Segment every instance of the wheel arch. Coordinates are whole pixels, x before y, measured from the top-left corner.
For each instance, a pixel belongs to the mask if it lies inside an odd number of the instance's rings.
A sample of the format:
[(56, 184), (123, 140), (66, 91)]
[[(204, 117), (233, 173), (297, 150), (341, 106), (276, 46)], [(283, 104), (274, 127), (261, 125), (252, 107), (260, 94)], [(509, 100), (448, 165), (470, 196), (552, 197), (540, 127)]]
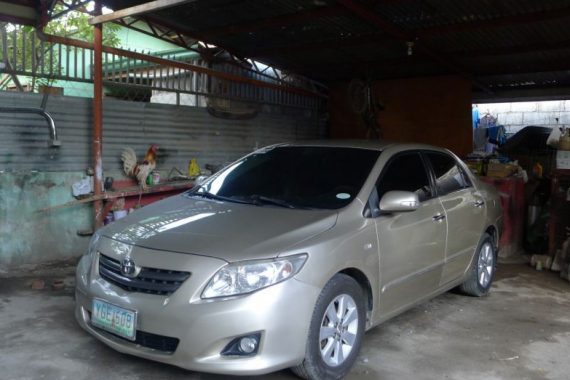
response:
[(489, 234), (491, 236), (492, 240), (495, 250), (496, 255), (498, 255), (499, 245), (499, 232), (497, 228), (493, 225), (491, 225), (486, 228), (485, 233)]
[(338, 272), (338, 273), (346, 275), (354, 279), (361, 287), (365, 296), (367, 312), (372, 312), (374, 305), (374, 295), (371, 284), (366, 274), (360, 270), (356, 268), (347, 268)]

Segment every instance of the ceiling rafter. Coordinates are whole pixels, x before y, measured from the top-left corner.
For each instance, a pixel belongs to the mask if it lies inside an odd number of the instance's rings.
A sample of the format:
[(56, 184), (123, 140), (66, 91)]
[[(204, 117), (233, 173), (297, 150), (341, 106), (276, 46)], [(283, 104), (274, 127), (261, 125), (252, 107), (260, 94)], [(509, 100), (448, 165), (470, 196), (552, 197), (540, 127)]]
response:
[[(177, 69), (195, 72), (230, 81), (252, 85), (306, 96), (317, 97), (325, 97), (325, 96), (308, 90), (291, 86), (284, 86), (280, 84), (266, 82), (253, 78), (238, 75), (210, 68), (173, 60), (140, 53), (133, 51), (103, 46), (102, 51), (109, 54), (120, 56), (131, 59), (145, 61), (162, 65)], [(90, 50), (94, 50), (94, 45), (93, 43), (52, 35), (47, 35), (40, 31), (36, 31), (38, 36), (42, 40), (52, 43), (78, 47)]]
[[(95, 0), (73, 0), (69, 1), (63, 0), (54, 0), (48, 11), (48, 15), (50, 20), (54, 20), (67, 14), (72, 11), (74, 11), (84, 7)], [(54, 14), (55, 12), (55, 5), (60, 4), (66, 8), (58, 13)]]
[(471, 73), (449, 61), (438, 53), (425, 44), (418, 41), (412, 36), (401, 30), (361, 5), (351, 0), (337, 0), (338, 3), (346, 7), (361, 18), (369, 22), (378, 26), (403, 42), (415, 42), (415, 48), (420, 50), (427, 54), (434, 60), (456, 73), (471, 81), (475, 85), (483, 90), (483, 91), (491, 93), (491, 89), (484, 83), (475, 78)]
[(509, 75), (533, 74), (540, 73), (570, 71), (570, 63), (566, 61), (556, 60), (552, 60), (522, 64), (518, 64), (504, 65), (478, 71), (477, 76), (480, 77), (485, 77)]
[[(350, 14), (350, 11), (344, 7), (335, 5), (324, 6), (274, 17), (266, 19), (247, 22), (204, 30), (199, 33), (205, 37), (210, 37), (251, 32), (263, 28), (289, 25), (330, 17), (341, 16)], [(413, 2), (424, 2), (429, 0), (369, 0), (364, 3), (371, 6), (374, 5), (385, 5), (406, 3)]]
[[(226, 50), (221, 48), (216, 53), (212, 53), (211, 49), (206, 48), (199, 44), (197, 39), (192, 36), (187, 35), (184, 31), (164, 25), (160, 20), (146, 16), (126, 18), (130, 21), (128, 22), (124, 19), (117, 19), (112, 21), (122, 26), (176, 45), (191, 51), (201, 54), (204, 58), (221, 63), (226, 63), (267, 78), (275, 80), (285, 86), (306, 90), (305, 88), (301, 88), (283, 80), (276, 78), (261, 71), (256, 70), (244, 57), (236, 56)], [(151, 31), (145, 29), (136, 25), (139, 23), (145, 24)], [(170, 33), (175, 34), (175, 39), (169, 36)], [(219, 57), (226, 54), (230, 58)], [(191, 43), (186, 42), (186, 39), (194, 42)], [(320, 97), (322, 92), (316, 92)], [(237, 62), (234, 57), (238, 58), (240, 62)], [(302, 78), (308, 81), (312, 81), (310, 79)], [(131, 22), (133, 18), (137, 22)]]
[[(486, 58), (520, 54), (532, 53), (570, 49), (570, 38), (565, 40), (551, 41), (546, 44), (541, 43), (495, 48), (489, 48), (458, 52), (446, 52), (446, 56), (451, 60)], [(427, 56), (419, 54), (414, 54), (413, 56), (393, 59), (374, 60), (361, 62), (356, 65), (363, 66), (367, 65), (382, 69), (386, 69), (409, 66), (415, 66), (428, 64), (432, 62)], [(345, 69), (356, 66), (352, 61), (338, 65), (327, 65), (295, 67), (289, 67), (288, 69), (295, 72), (304, 73), (310, 73), (331, 70)]]
[(370, 44), (393, 43), (394, 39), (384, 34), (376, 35), (369, 35), (352, 38), (348, 37), (322, 41), (314, 41), (293, 45), (280, 46), (257, 50), (245, 51), (244, 54), (251, 57), (255, 57), (270, 56), (280, 54), (287, 54), (302, 51), (309, 51), (342, 48)]
[(570, 18), (570, 8), (564, 8), (562, 9), (552, 10), (520, 15), (514, 15), (499, 17), (487, 20), (482, 20), (435, 27), (424, 28), (413, 32), (420, 38), (445, 34), (455, 33), (472, 30), (511, 26), (518, 25), (522, 25), (530, 23), (539, 23), (537, 22), (566, 18)]
[(89, 25), (95, 25), (127, 17), (132, 17), (147, 13), (154, 12), (190, 3), (198, 1), (199, 0), (157, 0), (153, 1), (118, 10), (111, 13), (95, 16), (89, 20)]
[(349, 12), (347, 9), (340, 6), (330, 6), (332, 7), (327, 7), (308, 10), (271, 18), (217, 28), (200, 31), (200, 35), (207, 37), (223, 36), (223, 35), (244, 33), (254, 31), (262, 28), (269, 27), (282, 26), (304, 22), (322, 18), (331, 17), (348, 14)]
[[(444, 26), (419, 29), (408, 32), (408, 35), (415, 40), (421, 40), (433, 36), (456, 33), (472, 30), (497, 27), (501, 27), (526, 24), (556, 19), (570, 18), (570, 8), (560, 9), (560, 10), (541, 12), (533, 14), (507, 16), (486, 20), (467, 22)], [(245, 52), (248, 56), (257, 57), (274, 55), (279, 54), (289, 54), (297, 51), (316, 50), (324, 50), (335, 49), (345, 47), (356, 47), (370, 44), (383, 45), (391, 43), (395, 40), (388, 35), (376, 35), (372, 36), (358, 36), (332, 39), (323, 41), (286, 45), (261, 49), (253, 49)]]

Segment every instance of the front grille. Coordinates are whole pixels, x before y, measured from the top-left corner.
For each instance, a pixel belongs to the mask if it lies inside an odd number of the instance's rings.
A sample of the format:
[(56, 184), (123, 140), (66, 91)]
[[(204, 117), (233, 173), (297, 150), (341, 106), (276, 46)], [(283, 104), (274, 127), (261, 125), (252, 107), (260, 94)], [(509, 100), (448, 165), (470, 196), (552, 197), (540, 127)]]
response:
[(99, 273), (102, 278), (111, 283), (123, 289), (134, 292), (139, 292), (158, 295), (172, 295), (191, 274), (186, 272), (143, 267), (136, 278), (129, 278), (122, 275), (120, 262), (104, 255), (100, 253), (99, 264)]

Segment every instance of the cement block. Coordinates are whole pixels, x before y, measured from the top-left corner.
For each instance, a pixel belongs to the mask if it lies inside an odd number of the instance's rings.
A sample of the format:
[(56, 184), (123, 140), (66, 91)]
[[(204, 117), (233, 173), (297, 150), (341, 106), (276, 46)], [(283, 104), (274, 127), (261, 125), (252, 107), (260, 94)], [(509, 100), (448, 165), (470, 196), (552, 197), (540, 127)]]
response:
[(528, 113), (523, 113), (523, 124), (528, 125), (526, 126), (533, 125), (540, 126), (545, 125), (552, 124), (551, 119), (553, 119), (555, 114), (554, 112), (530, 112)]
[(511, 106), (511, 112), (534, 112), (538, 110), (538, 103), (536, 102), (520, 102), (516, 103), (512, 103)]
[(511, 126), (511, 131), (512, 133), (516, 133), (520, 131), (521, 130), (527, 126), (523, 125), (513, 125), (515, 126)]
[(519, 112), (512, 112), (502, 115), (500, 115), (499, 122), (500, 124), (507, 125), (522, 125), (523, 123), (523, 113)]
[(522, 125), (505, 125), (506, 132), (508, 133), (512, 133), (512, 134), (516, 133), (521, 130), (521, 129), (525, 127)]
[(550, 112), (563, 111), (565, 106), (564, 101), (546, 101), (542, 102), (538, 102), (538, 111), (543, 112)]
[[(559, 123), (561, 126), (563, 125), (567, 127), (570, 127), (570, 110), (568, 111), (560, 112), (556, 117), (560, 118), (559, 119)], [(568, 105), (570, 106), (570, 102)]]

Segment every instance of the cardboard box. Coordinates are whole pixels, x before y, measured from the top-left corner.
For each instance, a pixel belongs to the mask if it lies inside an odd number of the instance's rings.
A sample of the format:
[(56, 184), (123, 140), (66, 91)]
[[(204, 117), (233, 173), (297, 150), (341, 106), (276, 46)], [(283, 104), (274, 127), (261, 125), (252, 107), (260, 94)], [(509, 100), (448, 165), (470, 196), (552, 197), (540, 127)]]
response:
[(466, 162), (466, 164), (473, 174), (481, 176), (480, 175), (482, 174), (483, 162), (479, 161), (480, 162)]
[(518, 167), (514, 165), (504, 164), (489, 163), (487, 169), (486, 176), (488, 177), (501, 178), (505, 178), (510, 176), (514, 174), (518, 171)]

